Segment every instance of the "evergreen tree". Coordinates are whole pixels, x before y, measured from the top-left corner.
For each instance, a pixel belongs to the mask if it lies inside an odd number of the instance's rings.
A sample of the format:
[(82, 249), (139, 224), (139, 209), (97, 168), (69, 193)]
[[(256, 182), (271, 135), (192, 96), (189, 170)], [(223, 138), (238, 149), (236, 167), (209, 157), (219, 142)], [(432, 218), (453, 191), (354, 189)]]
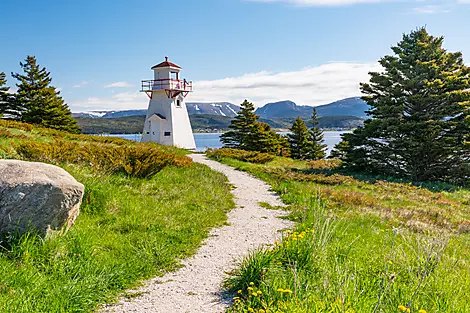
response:
[(297, 117), (292, 126), (290, 130), (292, 132), (288, 134), (288, 139), (290, 146), (291, 157), (295, 159), (302, 159), (300, 160), (308, 159), (311, 151), (311, 143), (309, 131), (304, 121), (299, 117)]
[(221, 135), (221, 140), (224, 144), (225, 147), (249, 150), (251, 143), (252, 139), (250, 137), (251, 134), (259, 117), (254, 113), (255, 109), (253, 104), (245, 100), (241, 105), (240, 110), (235, 118), (231, 122), (229, 127), (231, 130)]
[(264, 123), (260, 122), (256, 122), (251, 129), (250, 133), (248, 137), (248, 143), (247, 150), (257, 151), (267, 153), (278, 155), (282, 155), (282, 153), (285, 153), (285, 138), (278, 134), (273, 130), (271, 128), (269, 124)]
[(6, 86), (7, 81), (6, 80), (6, 76), (4, 72), (0, 72), (0, 118), (6, 115), (8, 115), (10, 118), (12, 114), (12, 100), (13, 100), (12, 96), (9, 92), (9, 87)]
[(323, 132), (318, 126), (319, 122), (317, 117), (316, 108), (313, 108), (312, 119), (312, 126), (309, 130), (310, 138), (310, 144), (308, 156), (309, 159), (314, 160), (325, 159), (327, 146), (324, 142), (324, 137)]
[(380, 174), (404, 176), (416, 181), (436, 179), (449, 180), (466, 179), (469, 156), (469, 149), (466, 142), (469, 131), (467, 123), (470, 104), (470, 68), (464, 65), (461, 52), (449, 53), (442, 47), (443, 37), (434, 37), (428, 34), (424, 27), (403, 36), (402, 41), (392, 48), (394, 55), (385, 56), (379, 62), (385, 71), (370, 73), (370, 83), (361, 84), (362, 93), (366, 94), (363, 98), (371, 108), (369, 112), (371, 119), (366, 120), (365, 125), (357, 129), (351, 134), (344, 134), (343, 139), (349, 143), (343, 147), (345, 165), (351, 168), (366, 171), (372, 171)]
[(67, 105), (60, 96), (60, 92), (56, 91), (55, 87), (50, 85), (51, 81), (50, 74), (45, 67), (41, 69), (34, 56), (27, 56), (25, 63), (20, 62), (20, 65), (23, 70), (24, 74), (12, 73), (12, 76), (19, 81), (17, 84), (18, 89), (14, 103), (14, 109), (23, 122), (40, 125), (45, 127), (77, 133), (80, 131), (78, 125)]

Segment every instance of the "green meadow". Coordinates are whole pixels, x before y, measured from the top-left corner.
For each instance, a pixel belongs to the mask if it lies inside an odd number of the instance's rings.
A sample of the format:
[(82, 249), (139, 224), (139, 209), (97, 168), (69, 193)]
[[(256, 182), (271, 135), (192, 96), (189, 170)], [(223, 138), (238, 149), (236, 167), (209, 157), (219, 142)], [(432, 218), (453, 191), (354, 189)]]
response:
[(94, 312), (100, 304), (114, 301), (123, 290), (136, 286), (143, 280), (179, 268), (181, 259), (194, 254), (211, 228), (223, 225), (226, 219), (226, 214), (234, 205), (226, 178), (204, 166), (192, 163), (185, 151), (151, 144), (139, 144), (119, 139), (69, 134), (14, 122), (0, 121), (0, 157), (47, 162), (61, 166), (86, 187), (80, 214), (74, 225), (65, 235), (42, 239), (32, 234), (2, 238), (0, 257), (0, 312)]
[(417, 313), (454, 312), (470, 312), (470, 190), (441, 183), (426, 183), (416, 185), (406, 181), (347, 173), (337, 169), (338, 160), (300, 161), (278, 157), (263, 164), (249, 163), (225, 156), (223, 151), (211, 154), (212, 158), (241, 170), (246, 171), (269, 183), (287, 205), (290, 219), (296, 222), (295, 230), (283, 232), (283, 239), (264, 249), (254, 252), (241, 263), (239, 268), (228, 277), (225, 283), (227, 291), (235, 293), (234, 306), (227, 312), (281, 312), (285, 313), (318, 312), (413, 312)]

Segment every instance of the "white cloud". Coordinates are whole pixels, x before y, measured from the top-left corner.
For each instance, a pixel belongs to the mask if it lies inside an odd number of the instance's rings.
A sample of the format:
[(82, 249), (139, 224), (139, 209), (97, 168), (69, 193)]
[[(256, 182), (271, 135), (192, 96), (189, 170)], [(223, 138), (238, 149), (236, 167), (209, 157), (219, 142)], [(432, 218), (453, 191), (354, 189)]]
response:
[(267, 2), (265, 3), (280, 2), (300, 6), (334, 6), (349, 5), (365, 3), (369, 3), (386, 2), (384, 1), (390, 2), (394, 0), (336, 0), (249, 0), (256, 2)]
[(252, 101), (257, 106), (261, 106), (268, 102), (283, 100), (291, 100), (300, 105), (307, 105), (314, 106), (324, 104), (344, 98), (360, 95), (359, 83), (369, 81), (368, 71), (380, 71), (380, 65), (376, 62), (372, 63), (330, 63), (315, 67), (306, 68), (298, 71), (277, 73), (263, 72), (247, 74), (243, 76), (210, 81), (200, 81), (194, 83), (194, 93), (188, 96), (188, 101), (227, 101), (239, 104), (245, 99)]
[(74, 88), (80, 88), (85, 86), (89, 84), (89, 82), (85, 81), (83, 81), (79, 83), (72, 86)]
[(352, 5), (372, 3), (380, 3), (384, 2), (393, 3), (391, 2), (400, 3), (433, 2), (434, 4), (414, 8), (412, 12), (422, 14), (446, 13), (450, 10), (448, 6), (451, 6), (457, 4), (470, 4), (470, 0), (434, 0), (430, 1), (426, 0), (248, 0), (253, 2), (276, 3), (282, 3), (290, 5), (299, 6), (339, 6)]
[(120, 82), (116, 82), (103, 86), (106, 88), (124, 88), (133, 87), (133, 85), (132, 85), (127, 82), (122, 81)]
[(447, 9), (442, 6), (436, 5), (424, 5), (426, 6), (417, 7), (413, 9), (413, 12), (419, 14), (432, 14), (445, 13), (449, 13), (451, 9)]
[[(291, 100), (300, 105), (307, 105), (314, 106), (324, 104), (345, 98), (360, 95), (359, 83), (369, 81), (368, 71), (380, 71), (381, 67), (377, 62), (369, 63), (356, 63), (337, 62), (325, 64), (317, 67), (310, 67), (296, 71), (276, 73), (264, 71), (256, 73), (249, 73), (241, 76), (208, 81), (200, 81), (194, 82), (194, 92), (188, 96), (187, 101), (202, 102), (226, 101), (239, 104), (245, 99), (252, 101), (258, 107), (270, 102), (284, 100)], [(104, 98), (89, 98), (84, 101), (71, 102), (70, 107), (75, 111), (95, 110), (138, 109), (146, 108), (148, 104), (148, 99), (145, 93), (135, 92), (123, 92)]]

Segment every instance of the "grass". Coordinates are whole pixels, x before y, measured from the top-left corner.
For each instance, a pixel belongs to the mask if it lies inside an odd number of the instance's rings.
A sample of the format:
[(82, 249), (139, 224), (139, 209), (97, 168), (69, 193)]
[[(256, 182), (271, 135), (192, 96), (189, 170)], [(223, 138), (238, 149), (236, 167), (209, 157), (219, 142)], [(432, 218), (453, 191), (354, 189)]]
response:
[(269, 183), (288, 206), (289, 218), (297, 222), (294, 230), (284, 233), (282, 241), (253, 253), (241, 263), (239, 268), (232, 273), (226, 282), (227, 291), (235, 293), (235, 304), (227, 312), (282, 312), (286, 313), (367, 312), (375, 313), (382, 312), (455, 312), (462, 313), (470, 311), (470, 235), (468, 226), (470, 221), (469, 190), (455, 187), (443, 189), (441, 185), (430, 183), (424, 186), (415, 186), (409, 183), (348, 175), (324, 164), (295, 161), (284, 158), (278, 158), (266, 164), (253, 164), (227, 158), (220, 158), (222, 162), (251, 173)]
[[(80, 214), (75, 224), (65, 235), (44, 239), (28, 234), (2, 244), (0, 255), (0, 312), (93, 312), (100, 304), (113, 302), (120, 293), (128, 288), (138, 285), (141, 280), (179, 268), (181, 259), (194, 254), (211, 228), (223, 225), (226, 220), (226, 214), (234, 205), (226, 178), (202, 165), (168, 166), (149, 178), (134, 177), (123, 172), (99, 174), (93, 166), (81, 163), (57, 162), (86, 187)], [(14, 149), (15, 145), (25, 140), (54, 143), (54, 136), (61, 136), (62, 140), (75, 141), (84, 145), (88, 142), (98, 142), (102, 145), (133, 145), (133, 143), (116, 139), (78, 135), (70, 135), (53, 131), (19, 125), (0, 125), (0, 155), (10, 158), (20, 157)], [(183, 156), (184, 151), (152, 145), (148, 147), (161, 149), (173, 154)]]

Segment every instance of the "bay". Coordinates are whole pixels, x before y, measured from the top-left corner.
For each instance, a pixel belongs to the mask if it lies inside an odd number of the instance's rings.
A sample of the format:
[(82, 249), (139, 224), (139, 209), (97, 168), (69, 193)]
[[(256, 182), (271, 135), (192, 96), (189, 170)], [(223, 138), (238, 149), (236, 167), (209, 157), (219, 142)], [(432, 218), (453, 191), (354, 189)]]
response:
[[(221, 133), (195, 133), (194, 135), (196, 146), (196, 150), (199, 152), (204, 151), (208, 148), (220, 148), (224, 145), (220, 141), (220, 137)], [(349, 131), (324, 131), (324, 141), (328, 148), (328, 155), (335, 145), (341, 141), (341, 134)], [(108, 135), (109, 136), (122, 138), (135, 141), (141, 141), (141, 134), (112, 134)], [(282, 132), (279, 134), (285, 135), (288, 133), (286, 132)]]

